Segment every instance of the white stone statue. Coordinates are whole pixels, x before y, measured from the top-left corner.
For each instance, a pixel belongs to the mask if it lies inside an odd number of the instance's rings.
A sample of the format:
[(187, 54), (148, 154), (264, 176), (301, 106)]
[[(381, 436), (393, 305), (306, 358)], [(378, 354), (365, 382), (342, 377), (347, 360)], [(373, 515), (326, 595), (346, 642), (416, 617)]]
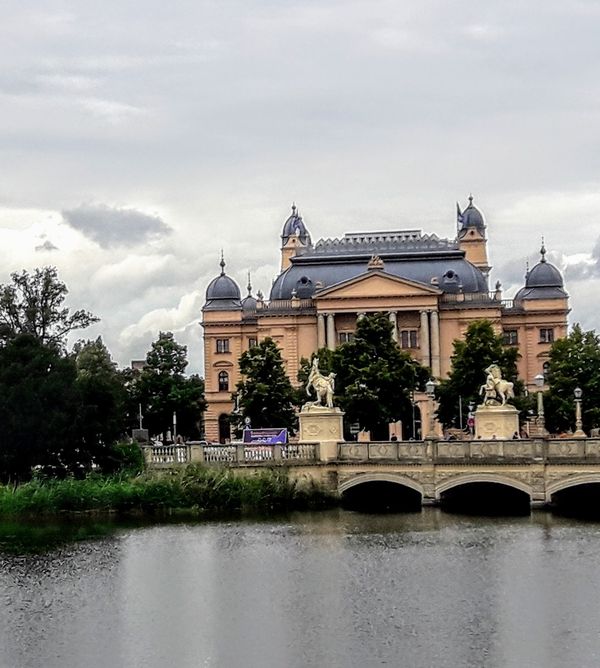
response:
[(479, 394), (484, 397), (482, 406), (505, 405), (508, 398), (514, 398), (513, 383), (502, 378), (501, 370), (497, 364), (492, 364), (484, 370), (487, 375), (486, 383), (480, 387)]
[(316, 393), (317, 400), (313, 402), (308, 402), (308, 406), (325, 406), (329, 408), (333, 408), (333, 397), (335, 386), (335, 373), (331, 373), (326, 376), (320, 373), (319, 368), (319, 363), (318, 358), (314, 358), (308, 378), (306, 388), (307, 395), (311, 396), (311, 388)]

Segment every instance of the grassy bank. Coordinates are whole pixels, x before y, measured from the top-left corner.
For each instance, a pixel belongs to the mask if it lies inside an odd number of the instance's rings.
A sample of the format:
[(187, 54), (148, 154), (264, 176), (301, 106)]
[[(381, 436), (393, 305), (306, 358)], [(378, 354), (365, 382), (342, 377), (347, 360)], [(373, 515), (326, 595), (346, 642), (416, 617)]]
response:
[(125, 514), (153, 514), (185, 509), (192, 512), (275, 511), (322, 508), (332, 505), (333, 498), (317, 486), (300, 486), (289, 478), (285, 470), (269, 470), (254, 476), (237, 476), (227, 469), (216, 470), (190, 466), (184, 472), (159, 477), (146, 474), (135, 478), (91, 476), (82, 480), (37, 480), (16, 486), (0, 486), (0, 515), (7, 517), (21, 515), (58, 514), (68, 512), (113, 512)]

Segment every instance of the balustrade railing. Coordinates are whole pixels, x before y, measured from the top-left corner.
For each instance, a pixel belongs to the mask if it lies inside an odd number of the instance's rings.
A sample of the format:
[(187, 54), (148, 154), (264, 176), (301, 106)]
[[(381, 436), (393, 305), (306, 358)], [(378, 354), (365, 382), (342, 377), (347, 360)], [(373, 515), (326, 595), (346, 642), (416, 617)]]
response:
[[(339, 444), (337, 461), (372, 462), (438, 463), (481, 462), (528, 462), (559, 463), (589, 461), (600, 462), (600, 438), (534, 439), (447, 441), (436, 440), (414, 441), (345, 442)], [(205, 445), (191, 442), (183, 445), (147, 446), (143, 448), (147, 465), (152, 468), (183, 466), (192, 463), (227, 466), (250, 465), (276, 465), (302, 463), (318, 463), (320, 454), (318, 443), (296, 443), (277, 445), (249, 445), (245, 444)]]
[(314, 443), (296, 443), (277, 445), (253, 445), (239, 444), (217, 445), (203, 445), (197, 442), (190, 442), (182, 445), (144, 446), (144, 454), (147, 465), (152, 468), (171, 467), (196, 463), (210, 465), (226, 465), (284, 463), (288, 462), (293, 463), (312, 462), (318, 460), (318, 445)]

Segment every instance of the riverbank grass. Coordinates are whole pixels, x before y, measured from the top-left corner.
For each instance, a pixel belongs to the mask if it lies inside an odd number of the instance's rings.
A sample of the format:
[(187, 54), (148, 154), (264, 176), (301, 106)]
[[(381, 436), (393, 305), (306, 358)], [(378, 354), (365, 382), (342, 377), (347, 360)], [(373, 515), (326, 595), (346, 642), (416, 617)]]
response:
[(133, 514), (152, 514), (186, 510), (200, 513), (206, 511), (220, 512), (239, 511), (280, 511), (323, 508), (333, 505), (333, 497), (316, 485), (300, 485), (290, 477), (286, 469), (270, 469), (255, 475), (240, 476), (227, 469), (209, 469), (197, 466), (190, 466), (182, 472), (158, 475), (145, 474), (131, 478), (119, 476), (112, 477), (90, 476), (84, 479), (40, 479), (18, 485), (0, 486), (0, 516), (10, 516), (87, 512)]

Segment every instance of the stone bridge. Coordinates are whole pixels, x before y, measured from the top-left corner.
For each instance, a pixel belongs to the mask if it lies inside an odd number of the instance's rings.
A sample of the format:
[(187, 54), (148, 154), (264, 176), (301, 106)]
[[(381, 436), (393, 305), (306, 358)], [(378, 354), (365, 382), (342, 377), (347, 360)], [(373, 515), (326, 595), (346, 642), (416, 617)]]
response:
[(177, 446), (143, 447), (148, 468), (161, 469), (185, 466), (190, 463), (232, 467), (239, 475), (248, 475), (268, 467), (286, 467), (291, 477), (302, 482), (314, 482), (343, 497), (360, 486), (370, 484), (371, 493), (376, 494), (374, 483), (392, 484), (406, 492), (410, 490), (419, 497), (422, 504), (435, 504), (440, 502), (448, 492), (474, 483), (493, 484), (513, 489), (527, 496), (532, 507), (552, 503), (556, 494), (568, 489), (593, 485), (600, 491), (600, 438), (545, 439), (449, 441), (430, 440), (402, 442), (338, 443), (336, 457), (323, 461), (320, 442), (269, 446), (235, 444), (221, 446), (192, 443)]

